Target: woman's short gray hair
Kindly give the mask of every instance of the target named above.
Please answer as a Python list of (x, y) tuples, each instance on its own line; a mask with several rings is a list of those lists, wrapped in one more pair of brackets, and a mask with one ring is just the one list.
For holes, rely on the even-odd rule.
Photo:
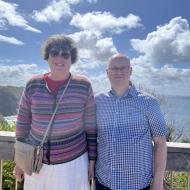
[(70, 37), (64, 34), (56, 34), (49, 37), (48, 38), (43, 44), (41, 48), (41, 53), (44, 60), (48, 60), (50, 52), (53, 49), (61, 50), (65, 51), (69, 51), (71, 55), (71, 61), (73, 65), (77, 60), (78, 58), (78, 52), (76, 44), (74, 40)]

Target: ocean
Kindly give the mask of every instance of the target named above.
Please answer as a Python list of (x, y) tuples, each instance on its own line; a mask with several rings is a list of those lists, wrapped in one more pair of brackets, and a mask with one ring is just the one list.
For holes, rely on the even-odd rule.
[(166, 113), (165, 116), (167, 123), (172, 123), (172, 124), (175, 129), (175, 131), (176, 135), (180, 134), (182, 131), (184, 139), (185, 138), (190, 138), (190, 96), (168, 96), (166, 97), (167, 101), (166, 101), (163, 106), (161, 102), (162, 111)]
[[(175, 133), (176, 135), (181, 133), (182, 130), (183, 132), (183, 134), (189, 138), (190, 138), (190, 95), (189, 97), (181, 96), (164, 96), (164, 102), (161, 101), (161, 107), (164, 114), (165, 120), (166, 118), (167, 123), (172, 123), (172, 124), (175, 129)], [(15, 122), (16, 120), (16, 116), (10, 116), (4, 118), (11, 124)]]

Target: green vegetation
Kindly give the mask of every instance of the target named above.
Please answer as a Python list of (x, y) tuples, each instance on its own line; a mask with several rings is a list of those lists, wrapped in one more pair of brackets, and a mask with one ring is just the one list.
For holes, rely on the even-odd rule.
[[(167, 171), (165, 172), (164, 189), (167, 190), (186, 190), (184, 189), (190, 190), (190, 188), (188, 188), (187, 189), (190, 178), (190, 174), (187, 172), (181, 172)], [(175, 133), (174, 123), (172, 122), (171, 122), (167, 124), (168, 128), (168, 132), (167, 139), (168, 142), (175, 142), (180, 140), (178, 139), (181, 139), (180, 142), (185, 143), (190, 143), (190, 139), (186, 137), (184, 139), (183, 136), (183, 130), (176, 135), (174, 135)]]
[(8, 123), (0, 113), (0, 131), (15, 131), (15, 126), (12, 126), (8, 124)]
[[(3, 163), (3, 177), (2, 175), (3, 181), (3, 190), (15, 190), (15, 177), (13, 175), (13, 169), (15, 165), (14, 161), (6, 160), (4, 160)], [(15, 126), (9, 125), (2, 116), (1, 114), (0, 117), (0, 131), (15, 131)], [(22, 183), (18, 183), (18, 188), (16, 189), (21, 190), (23, 185)]]
[[(165, 177), (166, 175), (165, 180), (165, 184), (163, 185), (165, 185), (164, 189), (167, 190), (190, 190), (190, 188), (186, 188), (188, 187), (188, 178), (190, 178), (190, 174), (186, 172), (166, 172)], [(173, 185), (171, 187), (171, 185), (173, 181)]]
[(3, 189), (6, 190), (14, 190), (15, 188), (15, 179), (12, 173), (13, 173), (13, 169), (15, 165), (13, 161), (3, 161)]

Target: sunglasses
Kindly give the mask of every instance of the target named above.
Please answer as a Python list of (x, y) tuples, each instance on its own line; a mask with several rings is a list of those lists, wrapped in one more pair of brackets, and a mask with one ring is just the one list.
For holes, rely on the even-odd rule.
[(55, 50), (51, 50), (49, 54), (51, 57), (55, 57), (59, 56), (65, 59), (69, 59), (71, 56), (72, 55), (68, 52), (61, 51)]

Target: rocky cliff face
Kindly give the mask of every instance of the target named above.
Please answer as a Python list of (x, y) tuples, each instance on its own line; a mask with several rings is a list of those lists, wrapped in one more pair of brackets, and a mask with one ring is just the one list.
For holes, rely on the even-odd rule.
[(0, 86), (0, 114), (3, 114), (1, 115), (6, 116), (15, 115), (17, 112), (19, 102), (23, 89), (23, 87), (6, 86)]

